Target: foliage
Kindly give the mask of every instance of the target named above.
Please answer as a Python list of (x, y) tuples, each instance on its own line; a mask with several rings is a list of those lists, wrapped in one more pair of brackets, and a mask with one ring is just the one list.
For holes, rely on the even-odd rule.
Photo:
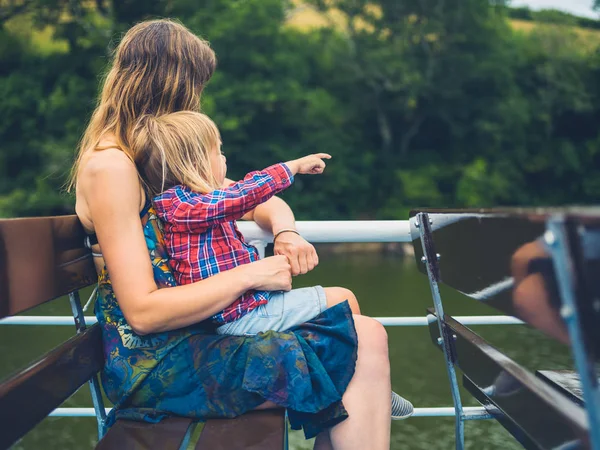
[[(203, 108), (220, 126), (232, 177), (240, 177), (247, 171), (315, 151), (327, 151), (335, 155), (324, 176), (298, 178), (294, 187), (284, 194), (301, 218), (401, 218), (414, 206), (472, 207), (502, 205), (535, 205), (596, 202), (600, 192), (600, 136), (598, 132), (600, 60), (579, 34), (566, 27), (539, 26), (526, 34), (511, 30), (507, 17), (510, 11), (501, 1), (471, 0), (309, 0), (301, 4), (280, 0), (207, 0), (200, 6), (193, 0), (95, 0), (4, 0), (7, 6), (0, 15), (0, 215), (9, 216), (72, 212), (73, 199), (61, 191), (79, 138), (95, 102), (98, 84), (117, 36), (138, 20), (160, 16), (178, 17), (196, 33), (208, 39), (218, 55), (219, 67), (203, 98)], [(330, 25), (301, 30), (288, 26), (289, 17), (310, 6)]]

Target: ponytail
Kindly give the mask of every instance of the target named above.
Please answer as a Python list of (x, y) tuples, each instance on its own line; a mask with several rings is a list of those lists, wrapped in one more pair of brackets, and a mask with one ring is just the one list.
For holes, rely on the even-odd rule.
[(167, 183), (167, 168), (165, 151), (163, 141), (160, 137), (160, 128), (155, 117), (151, 115), (143, 115), (130, 130), (128, 138), (136, 166), (142, 183), (148, 195), (153, 197), (164, 191)]

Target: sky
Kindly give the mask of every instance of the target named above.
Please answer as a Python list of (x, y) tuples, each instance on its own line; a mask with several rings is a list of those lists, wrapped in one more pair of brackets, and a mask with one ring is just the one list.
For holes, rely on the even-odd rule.
[(593, 0), (512, 0), (511, 6), (527, 6), (533, 9), (557, 9), (569, 12), (576, 15), (596, 18), (600, 18), (600, 13), (592, 11)]

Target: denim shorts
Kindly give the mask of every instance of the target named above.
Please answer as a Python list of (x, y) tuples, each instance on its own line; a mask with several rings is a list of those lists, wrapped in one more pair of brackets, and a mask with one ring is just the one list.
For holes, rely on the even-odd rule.
[(216, 330), (217, 334), (244, 336), (253, 335), (271, 330), (276, 331), (285, 331), (314, 318), (327, 308), (325, 289), (319, 286), (296, 289), (286, 292), (280, 291), (271, 293), (271, 298), (267, 304), (261, 305), (239, 319), (221, 326)]

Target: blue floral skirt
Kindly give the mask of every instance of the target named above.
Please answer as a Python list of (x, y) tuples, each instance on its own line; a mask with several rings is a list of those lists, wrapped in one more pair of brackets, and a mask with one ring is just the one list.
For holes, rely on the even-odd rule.
[[(334, 306), (312, 320), (285, 332), (268, 332), (249, 337), (216, 335), (202, 323), (176, 330), (140, 336), (129, 326), (116, 299), (106, 267), (100, 275), (95, 310), (103, 335), (105, 365), (102, 374), (102, 382), (105, 393), (115, 406), (106, 423), (107, 427), (120, 418), (155, 422), (172, 415), (189, 417), (200, 420), (238, 416), (255, 408), (267, 400), (287, 409), (292, 429), (303, 428), (307, 438), (314, 437), (321, 431), (338, 423), (348, 416), (340, 400), (354, 373), (357, 354), (357, 337), (351, 311), (347, 302)], [(149, 204), (140, 215), (156, 283), (161, 288), (175, 287), (175, 281), (170, 271), (160, 223)]]
[(357, 338), (348, 302), (327, 309), (318, 317), (287, 332), (265, 332), (253, 337), (223, 336), (196, 333), (175, 346), (146, 377), (133, 393), (115, 412), (114, 418), (121, 418), (154, 421), (173, 415), (195, 418), (200, 420), (237, 416), (253, 409), (267, 400), (286, 408), (292, 429), (303, 429), (307, 440), (348, 417), (341, 400), (355, 369)]

